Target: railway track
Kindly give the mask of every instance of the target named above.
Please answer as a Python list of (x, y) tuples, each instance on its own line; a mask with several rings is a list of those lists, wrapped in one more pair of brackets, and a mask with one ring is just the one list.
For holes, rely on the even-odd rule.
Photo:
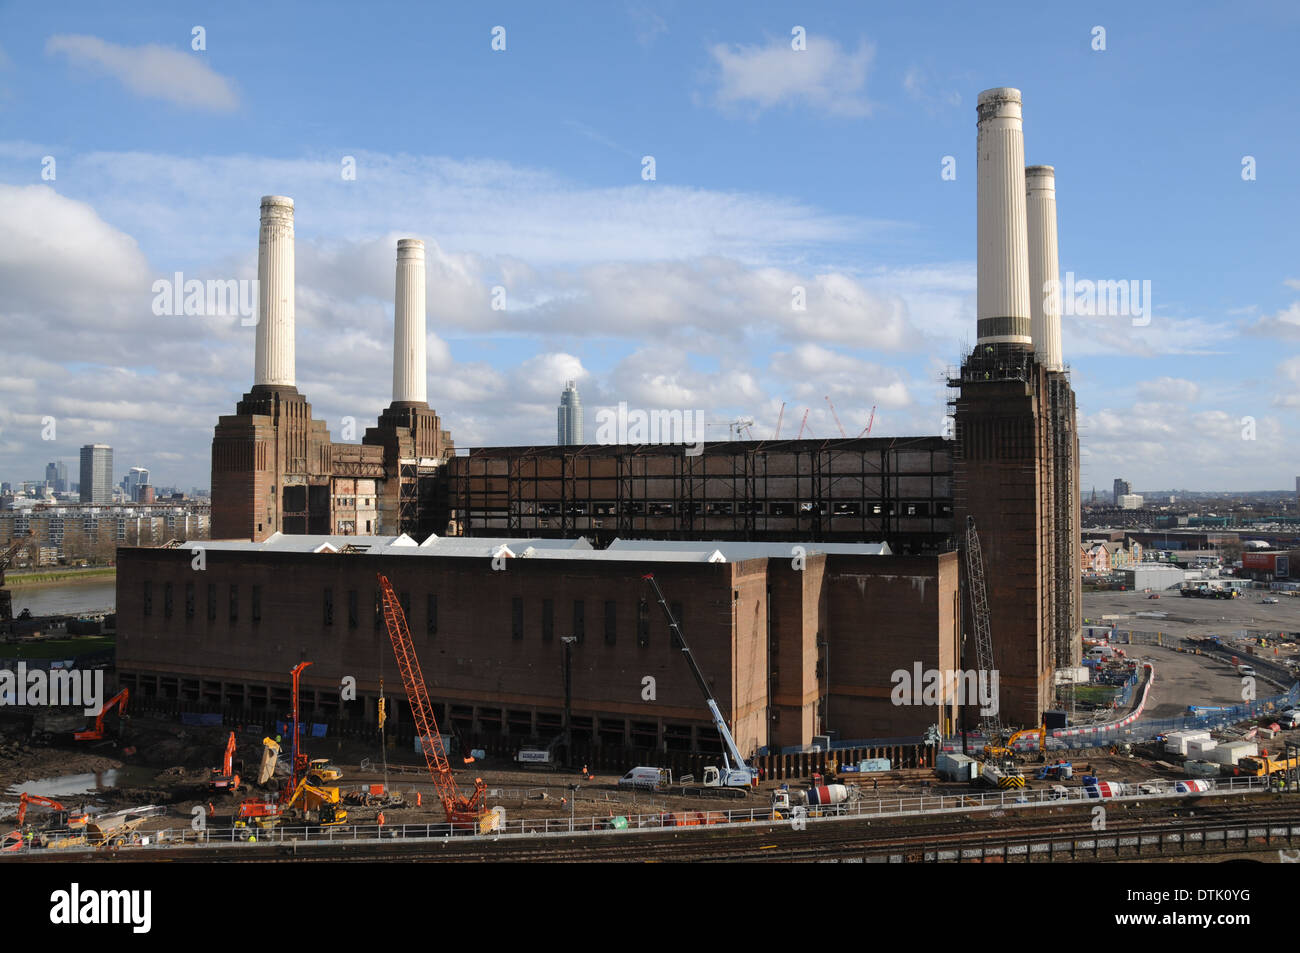
[(1125, 859), (1143, 856), (1204, 856), (1265, 846), (1289, 849), (1300, 842), (1300, 804), (1253, 803), (1248, 804), (1177, 806), (1161, 811), (1114, 811), (1103, 831), (1093, 831), (1092, 804), (1056, 815), (1017, 817), (1001, 823), (976, 823), (960, 816), (945, 824), (913, 825), (904, 830), (887, 822), (850, 819), (811, 821), (801, 830), (786, 822), (758, 822), (750, 825), (709, 828), (662, 829), (579, 836), (521, 837), (472, 837), (299, 843), (208, 845), (183, 848), (125, 849), (118, 852), (36, 853), (13, 858), (21, 862), (100, 861), (178, 861), (231, 862), (377, 860), (483, 862), (703, 862), (774, 861), (909, 862), (933, 860), (984, 859), (1016, 860)]

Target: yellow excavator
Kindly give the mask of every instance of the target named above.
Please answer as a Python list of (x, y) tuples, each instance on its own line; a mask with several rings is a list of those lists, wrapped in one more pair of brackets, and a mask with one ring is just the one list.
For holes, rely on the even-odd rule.
[(983, 754), (986, 759), (1013, 759), (1017, 754), (1014, 750), (1014, 745), (1020, 740), (1034, 735), (1038, 735), (1038, 751), (1042, 753), (1045, 749), (1047, 730), (1045, 724), (1036, 729), (1026, 729), (1013, 733), (1004, 745), (991, 744), (984, 747)]
[(293, 821), (299, 821), (323, 827), (341, 826), (347, 822), (347, 812), (342, 806), (338, 787), (316, 787), (308, 782), (308, 778), (304, 777), (299, 783), (292, 796), (282, 810), (281, 817)]

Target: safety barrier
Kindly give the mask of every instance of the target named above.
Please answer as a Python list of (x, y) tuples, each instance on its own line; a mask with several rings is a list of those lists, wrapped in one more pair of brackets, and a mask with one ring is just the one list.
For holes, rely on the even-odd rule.
[[(243, 828), (169, 828), (147, 834), (151, 842), (138, 848), (163, 851), (191, 847), (223, 847), (233, 849), (252, 844), (303, 845), (400, 840), (418, 842), (453, 837), (500, 838), (575, 835), (615, 835), (656, 830), (761, 823), (791, 824), (798, 829), (804, 824), (840, 820), (1045, 808), (1084, 803), (1107, 803), (1267, 792), (1270, 779), (1236, 777), (1217, 780), (1212, 790), (1193, 794), (1174, 791), (1175, 781), (1145, 782), (1152, 791), (1135, 792), (1099, 799), (1082, 788), (1068, 788), (1064, 796), (1053, 790), (1003, 790), (937, 795), (917, 794), (848, 802), (838, 805), (783, 809), (775, 815), (770, 807), (708, 811), (685, 811), (622, 815), (626, 827), (613, 827), (615, 817), (605, 816), (511, 820), (508, 816), (497, 830), (481, 831), (446, 824), (356, 825), (341, 828), (279, 827), (265, 829)], [(78, 853), (82, 848), (66, 848), (60, 854)], [(14, 853), (45, 849), (24, 847)]]

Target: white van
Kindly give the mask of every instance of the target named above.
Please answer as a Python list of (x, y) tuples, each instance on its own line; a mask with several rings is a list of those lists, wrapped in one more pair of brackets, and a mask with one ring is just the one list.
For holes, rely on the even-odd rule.
[(639, 766), (633, 768), (622, 778), (618, 782), (618, 786), (625, 787), (642, 788), (651, 790), (671, 784), (671, 772), (657, 767)]
[(1113, 659), (1116, 655), (1115, 649), (1108, 645), (1102, 646), (1094, 646), (1088, 649), (1086, 657), (1092, 660)]
[(1256, 672), (1252, 666), (1243, 664), (1237, 665), (1237, 673), (1241, 676), (1255, 676)]

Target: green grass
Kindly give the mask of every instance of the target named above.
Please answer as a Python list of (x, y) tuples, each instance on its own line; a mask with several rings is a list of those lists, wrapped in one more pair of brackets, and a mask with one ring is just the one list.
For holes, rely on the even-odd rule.
[(48, 639), (37, 642), (27, 641), (16, 643), (0, 643), (0, 656), (16, 658), (45, 659), (69, 659), (85, 653), (114, 648), (115, 640), (112, 636), (91, 635), (62, 639)]
[(1099, 704), (1106, 704), (1113, 700), (1119, 692), (1118, 686), (1096, 685), (1077, 685), (1074, 689), (1075, 696), (1077, 701), (1084, 701)]
[(97, 567), (82, 569), (43, 570), (38, 572), (16, 573), (11, 571), (6, 574), (6, 584), (14, 586), (69, 581), (86, 578), (107, 577), (116, 576), (116, 567)]

